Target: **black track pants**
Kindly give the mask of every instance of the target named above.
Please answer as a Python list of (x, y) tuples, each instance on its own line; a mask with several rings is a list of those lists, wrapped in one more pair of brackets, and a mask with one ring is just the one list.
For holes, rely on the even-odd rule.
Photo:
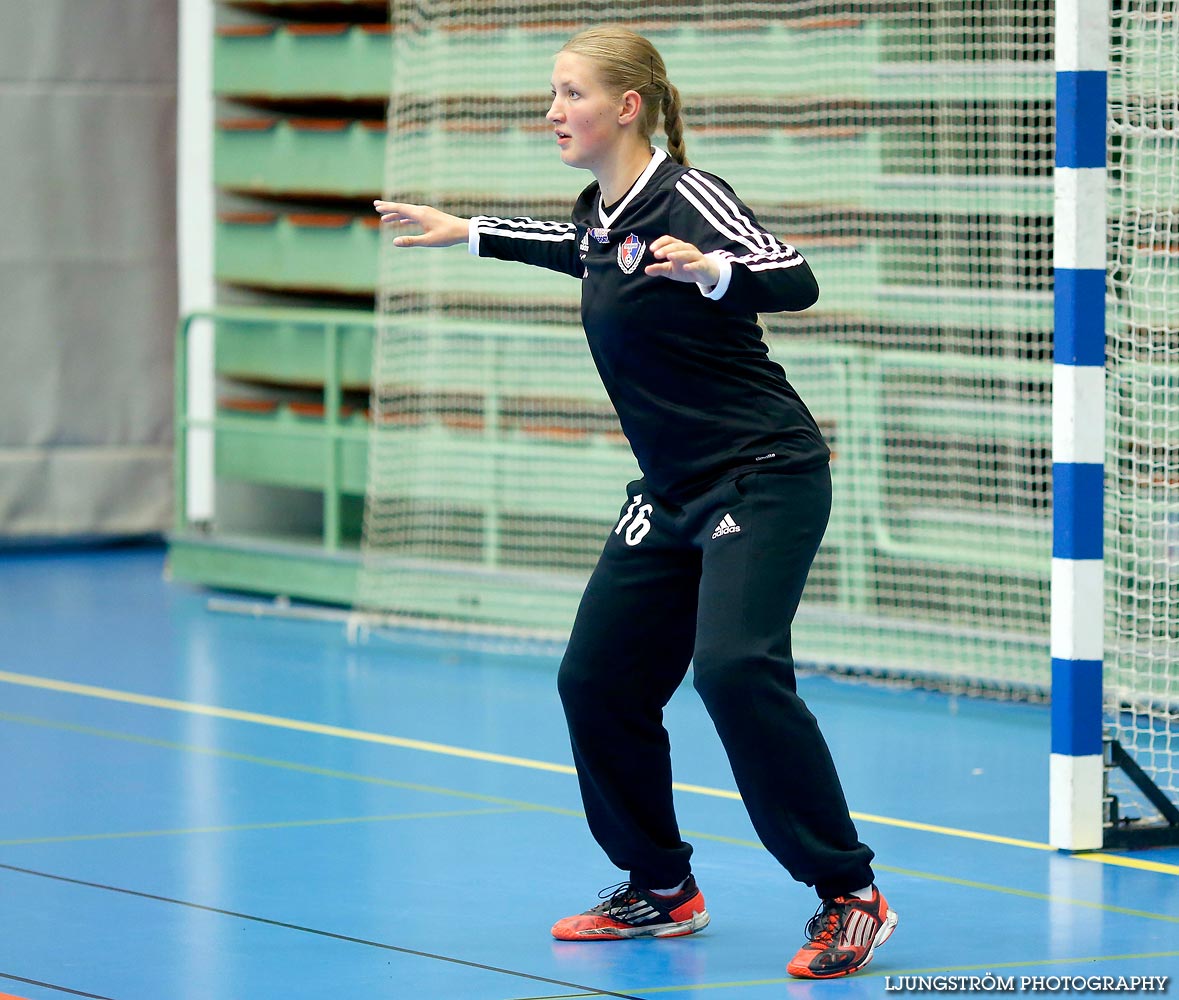
[(665, 504), (645, 491), (643, 480), (630, 484), (629, 495), (585, 591), (559, 675), (559, 688), (569, 727), (575, 763), (591, 832), (612, 862), (640, 886), (659, 888), (675, 885), (689, 873), (692, 848), (681, 839), (673, 805), (669, 738), (662, 724), (662, 711), (694, 660), (694, 682), (726, 749), (739, 791), (762, 842), (793, 877), (828, 899), (872, 883), (871, 850), (859, 842), (828, 748), (810, 711), (797, 694), (789, 629), (829, 516), (831, 497), (829, 468), (801, 474), (745, 472), (680, 507)]

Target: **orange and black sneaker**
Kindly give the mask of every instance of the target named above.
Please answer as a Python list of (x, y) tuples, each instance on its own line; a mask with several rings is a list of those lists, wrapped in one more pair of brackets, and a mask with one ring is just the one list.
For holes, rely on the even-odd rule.
[(675, 937), (691, 934), (705, 927), (710, 921), (703, 898), (693, 876), (689, 875), (680, 891), (671, 897), (653, 893), (627, 882), (603, 890), (599, 895), (603, 902), (582, 913), (559, 920), (552, 928), (553, 938), (570, 941), (615, 940), (639, 937)]
[(843, 896), (823, 901), (814, 916), (808, 921), (805, 931), (808, 941), (787, 965), (787, 972), (794, 977), (815, 979), (834, 978), (850, 974), (864, 968), (872, 959), (875, 948), (887, 940), (897, 925), (898, 917), (877, 888), (873, 887), (871, 900), (864, 900), (854, 896)]

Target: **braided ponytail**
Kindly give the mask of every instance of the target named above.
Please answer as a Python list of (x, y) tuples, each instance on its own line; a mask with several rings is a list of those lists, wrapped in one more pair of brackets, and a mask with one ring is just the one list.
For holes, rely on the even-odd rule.
[(614, 26), (599, 26), (582, 31), (569, 40), (560, 50), (584, 56), (594, 61), (602, 81), (610, 90), (620, 95), (628, 91), (636, 91), (643, 99), (643, 108), (638, 124), (642, 137), (648, 140), (656, 130), (661, 114), (668, 143), (668, 154), (678, 163), (687, 165), (683, 128), (681, 99), (678, 90), (668, 79), (665, 64), (659, 52), (648, 39), (628, 29)]
[(681, 116), (681, 99), (677, 88), (668, 81), (662, 100), (663, 126), (668, 140), (668, 153), (676, 162), (684, 166), (688, 166)]

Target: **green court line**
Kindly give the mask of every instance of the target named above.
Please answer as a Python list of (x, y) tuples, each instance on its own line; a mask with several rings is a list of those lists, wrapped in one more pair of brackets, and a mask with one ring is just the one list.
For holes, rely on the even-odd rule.
[[(1179, 917), (1083, 900), (1067, 899), (1049, 894), (1005, 886), (883, 864), (873, 860), (872, 867), (876, 870), (920, 879), (1054, 903), (1061, 903), (1129, 916), (1133, 916), (1179, 924)], [(764, 850), (764, 845), (757, 841), (684, 830), (684, 834), (694, 839), (704, 839), (727, 844)]]
[[(979, 973), (986, 974), (1011, 969), (1117, 961), (1132, 961), (1179, 957), (1179, 951), (1026, 960), (947, 967), (936, 967), (915, 969), (889, 970), (885, 973), (867, 974), (863, 972), (843, 981), (854, 982), (923, 975), (953, 975), (967, 973)], [(667, 994), (697, 990), (794, 984), (801, 985), (806, 982), (792, 977), (770, 979), (634, 988), (638, 994)]]
[[(484, 762), (570, 775), (576, 774), (572, 766), (366, 731), (113, 689), (0, 670), (0, 682), (32, 688), (160, 709), (194, 715), (249, 723), (287, 730), (327, 736)], [(1039, 851), (1056, 852), (1056, 848), (1044, 843), (852, 811), (851, 816), (857, 821)], [(1075, 855), (1076, 859), (1099, 864), (1111, 864), (1179, 876), (1179, 865), (1171, 865), (1099, 852)], [(737, 791), (676, 782), (672, 786), (676, 791), (740, 801)]]
[(303, 828), (309, 827), (444, 818), (450, 818), (532, 811), (513, 807), (489, 808), (480, 809), (440, 811), (371, 816), (347, 817), (291, 821), (138, 831), (116, 832), (5, 840), (0, 840), (0, 847), (38, 845), (61, 843), (189, 835)]
[[(506, 806), (509, 811), (533, 811), (584, 819), (584, 812), (453, 789), (394, 780), (219, 749), (172, 742), (138, 735), (28, 716), (0, 712), (0, 720), (150, 746), (157, 748), (204, 755), (317, 776), (468, 799)], [(1117, 914), (1179, 924), (1178, 917), (1081, 900), (1072, 900), (1037, 892), (881, 864), (874, 862), (873, 866), (878, 870), (925, 880), (1053, 903), (1079, 906)], [(757, 841), (685, 829), (685, 837), (764, 851), (764, 845)]]
[(873, 863), (873, 867), (890, 873), (931, 880), (968, 888), (978, 889), (1031, 899), (1099, 910), (1105, 912), (1138, 917), (1179, 924), (1179, 916), (1163, 914), (1083, 900), (1068, 899), (1044, 893), (987, 883), (890, 866)]
[(65, 731), (154, 747), (215, 757), (322, 777), (353, 781), (406, 790), (462, 798), (529, 811), (538, 811), (584, 819), (584, 812), (496, 796), (437, 786), (408, 782), (231, 751), (169, 741), (122, 732), (29, 716), (0, 712), (0, 720)]

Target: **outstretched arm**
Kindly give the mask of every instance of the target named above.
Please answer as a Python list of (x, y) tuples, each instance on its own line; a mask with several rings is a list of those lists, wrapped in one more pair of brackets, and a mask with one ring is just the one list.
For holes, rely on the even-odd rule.
[(468, 242), (470, 221), (427, 206), (376, 200), (373, 207), (381, 215), (381, 222), (399, 227), (418, 226), (422, 233), (413, 235), (397, 235), (392, 243), (398, 247), (446, 247)]
[(576, 226), (570, 222), (541, 221), (525, 217), (509, 219), (486, 216), (475, 216), (471, 221), (470, 252), (478, 256), (521, 262), (568, 274), (579, 279), (584, 276), (585, 266), (580, 254)]
[(474, 255), (524, 262), (580, 277), (584, 270), (578, 251), (575, 226), (571, 223), (542, 222), (526, 218), (506, 219), (484, 216), (464, 219), (427, 206), (376, 200), (374, 206), (384, 224), (397, 227), (416, 226), (421, 233), (394, 236), (393, 244), (398, 247), (447, 247), (465, 243)]

